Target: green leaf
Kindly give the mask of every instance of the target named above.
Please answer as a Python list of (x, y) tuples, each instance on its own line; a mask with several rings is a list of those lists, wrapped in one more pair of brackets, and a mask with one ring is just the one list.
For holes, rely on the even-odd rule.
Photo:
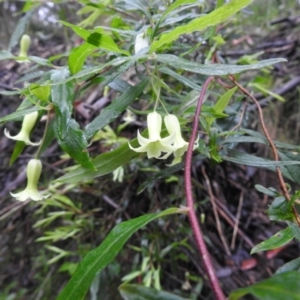
[[(172, 70), (168, 68), (163, 66), (164, 67), (159, 68), (160, 71), (171, 76), (180, 82), (189, 87), (197, 91), (201, 91), (201, 87), (192, 81), (187, 78), (188, 77), (183, 76)], [(199, 98), (199, 95), (198, 96)]]
[(254, 156), (246, 153), (231, 149), (227, 149), (227, 155), (223, 155), (222, 158), (224, 160), (236, 163), (241, 164), (257, 167), (266, 168), (276, 172), (276, 166), (280, 166), (280, 168), (284, 177), (293, 181), (293, 179), (290, 174), (287, 170), (285, 166), (292, 165), (299, 165), (300, 163), (299, 161), (273, 161), (266, 159)]
[(31, 21), (32, 16), (34, 12), (34, 10), (30, 10), (32, 11), (28, 11), (23, 17), (19, 19), (19, 21), (16, 26), (14, 32), (12, 33), (8, 48), (10, 50), (15, 46), (16, 46), (24, 33), (25, 33), (28, 26)]
[(20, 120), (24, 115), (29, 114), (35, 111), (38, 111), (39, 109), (38, 107), (34, 106), (32, 107), (18, 110), (4, 117), (0, 118), (0, 123), (3, 122), (11, 121), (16, 120)]
[[(88, 169), (95, 170), (95, 168), (89, 156), (87, 149), (88, 143), (84, 133), (80, 128), (77, 122), (71, 116), (73, 109), (74, 91), (73, 82), (68, 82), (52, 86), (51, 95), (55, 113), (55, 118), (53, 126), (55, 136), (61, 148), (80, 164)], [(66, 69), (54, 70), (51, 76), (52, 82), (56, 83), (68, 77), (69, 73)]]
[(55, 136), (61, 148), (80, 164), (84, 167), (93, 170), (97, 170), (90, 158), (87, 149), (88, 143), (85, 136), (83, 132), (80, 128), (78, 124), (74, 119), (70, 119), (67, 130), (65, 132), (64, 139), (60, 134), (60, 129), (61, 131), (60, 125), (59, 118), (56, 118), (53, 125), (54, 131)]
[(19, 95), (20, 93), (20, 91), (15, 90), (17, 91), (12, 91), (0, 90), (0, 94), (3, 95), (9, 96), (14, 95)]
[(229, 90), (223, 95), (220, 98), (214, 106), (214, 109), (218, 112), (222, 113), (228, 105), (229, 102), (231, 98), (235, 92), (237, 88), (238, 87), (233, 87), (233, 88)]
[(267, 213), (270, 220), (271, 221), (293, 221), (295, 218), (293, 211), (288, 202), (284, 197), (280, 196), (281, 197), (276, 197), (266, 212)]
[[(57, 127), (57, 131), (61, 140), (68, 134), (68, 129), (69, 123), (71, 119), (71, 115), (73, 110), (74, 90), (73, 82), (68, 82), (60, 84), (53, 86), (51, 91), (52, 101), (54, 108), (56, 116)], [(52, 83), (58, 83), (62, 81), (69, 76), (69, 71), (65, 69), (54, 70), (51, 76)]]
[(251, 254), (264, 251), (278, 248), (285, 245), (291, 241), (294, 237), (293, 233), (290, 227), (286, 227), (288, 228), (281, 230), (274, 235), (268, 239), (260, 243), (251, 249)]
[(220, 142), (221, 145), (225, 144), (238, 143), (257, 143), (266, 144), (267, 142), (267, 140), (266, 139), (261, 137), (243, 136), (230, 136)]
[(30, 80), (38, 78), (38, 79), (42, 78), (45, 73), (45, 71), (37, 71), (35, 72), (31, 72), (22, 76), (17, 80), (16, 79), (15, 83), (24, 82), (24, 81), (29, 82)]
[(150, 222), (158, 218), (168, 215), (183, 212), (183, 211), (177, 208), (171, 208), (159, 213), (149, 214), (123, 222), (115, 226), (102, 243), (98, 247), (87, 254), (78, 266), (73, 276), (58, 297), (57, 300), (82, 300), (89, 288), (96, 274), (99, 272), (115, 259), (117, 255), (129, 238), (138, 230)]
[(112, 104), (102, 110), (99, 116), (95, 118), (92, 122), (87, 125), (85, 131), (87, 139), (91, 138), (97, 131), (102, 129), (105, 126), (110, 123), (114, 120), (141, 94), (148, 84), (148, 79), (146, 79), (134, 86), (132, 86), (123, 94), (119, 97), (114, 100)]
[[(258, 143), (267, 144), (268, 142), (266, 138), (264, 136), (257, 132), (247, 129), (243, 129), (243, 130), (238, 133), (241, 134), (248, 134), (251, 136), (242, 136), (228, 137), (224, 140), (220, 142), (221, 144), (234, 143), (242, 143), (246, 142), (253, 143)], [(297, 145), (293, 145), (277, 141), (273, 141), (277, 149), (278, 148), (282, 148), (286, 150), (287, 149), (299, 152), (300, 151), (300, 147)], [(299, 160), (297, 159), (292, 159), (295, 160)], [(281, 152), (279, 152), (280, 156)], [(287, 159), (285, 160), (289, 160), (291, 159)], [(284, 158), (284, 157), (285, 156), (281, 157)]]
[(229, 296), (229, 300), (237, 300), (247, 294), (251, 294), (256, 297), (260, 300), (273, 300), (277, 299), (292, 300), (299, 300), (300, 290), (300, 273), (295, 271), (290, 271), (292, 272), (287, 272), (276, 275), (269, 278), (260, 282), (245, 288), (238, 289), (232, 292)]
[(262, 193), (269, 196), (274, 197), (276, 197), (278, 194), (275, 189), (274, 191), (273, 188), (266, 188), (258, 184), (255, 185), (256, 190), (257, 190)]
[(285, 264), (276, 270), (275, 275), (287, 272), (294, 271), (300, 271), (300, 257), (299, 257)]
[[(223, 112), (228, 105), (231, 98), (235, 92), (237, 88), (238, 87), (233, 87), (233, 88), (229, 90), (222, 95), (214, 106), (214, 110), (218, 113), (223, 113)], [(213, 123), (214, 119), (215, 118), (209, 117), (207, 119), (208, 124), (210, 125)]]
[(40, 100), (47, 102), (49, 101), (50, 91), (51, 93), (51, 87), (48, 85), (40, 86), (42, 85), (36, 84), (31, 84), (29, 87), (30, 93), (35, 96)]
[(289, 226), (289, 228), (290, 228), (294, 238), (299, 241), (300, 241), (300, 229), (298, 225), (298, 224), (291, 222), (287, 222)]
[(86, 41), (89, 36), (91, 33), (90, 31), (85, 29), (82, 27), (60, 20), (59, 22), (64, 25), (70, 28), (79, 36)]
[(262, 92), (262, 93), (267, 94), (274, 98), (275, 99), (276, 99), (282, 102), (285, 102), (285, 99), (281, 96), (280, 95), (273, 92), (263, 87), (261, 84), (257, 83), (249, 83), (248, 85), (249, 87), (253, 87), (257, 89)]
[[(170, 54), (160, 54), (153, 56), (153, 58), (160, 62), (171, 66), (178, 69), (182, 69), (191, 72), (205, 75), (214, 76), (220, 76), (232, 74), (237, 74), (248, 70), (252, 70), (259, 69), (281, 62), (286, 62), (286, 59), (280, 58), (270, 59), (261, 61), (257, 63), (246, 65), (240, 65), (218, 64), (200, 64), (196, 62), (187, 60)], [(152, 58), (150, 55), (149, 59)]]
[(273, 161), (266, 159), (262, 158), (232, 149), (228, 149), (227, 155), (222, 156), (222, 159), (236, 163), (241, 164), (257, 167), (261, 167), (268, 168), (274, 170), (275, 167), (280, 166), (284, 166), (293, 165), (295, 164), (300, 165), (300, 161)]
[[(108, 152), (102, 154), (92, 160), (92, 162), (97, 170), (93, 171), (83, 167), (79, 167), (63, 176), (55, 180), (64, 183), (76, 183), (87, 180), (95, 178), (110, 173), (119, 167), (125, 164), (138, 154), (129, 148), (128, 144), (124, 144), (115, 150)], [(130, 142), (133, 147), (139, 146), (137, 139)]]
[(69, 55), (68, 62), (69, 68), (72, 74), (75, 74), (81, 70), (84, 63), (86, 59), (96, 48), (96, 47), (92, 45), (87, 43), (83, 43), (83, 44), (79, 46), (72, 49)]
[(179, 38), (180, 35), (192, 33), (192, 32), (206, 29), (207, 27), (217, 25), (225, 21), (230, 17), (248, 5), (253, 1), (251, 0), (233, 0), (208, 14), (192, 20), (188, 24), (176, 27), (176, 28), (166, 33), (164, 33), (160, 36), (159, 40), (153, 42), (151, 46), (150, 51), (151, 52), (155, 51), (160, 48), (164, 45), (170, 43)]
[(11, 52), (6, 50), (2, 50), (1, 52), (0, 50), (0, 60), (10, 59), (14, 59), (15, 57)]
[(107, 68), (120, 66), (127, 62), (132, 62), (132, 65), (133, 64), (139, 60), (144, 60), (148, 58), (148, 55), (141, 54), (137, 54), (132, 56), (126, 57), (118, 57), (110, 61), (105, 64), (98, 66), (94, 66), (84, 69), (77, 73), (72, 76), (68, 77), (61, 81), (56, 83), (51, 83), (52, 86), (65, 83), (72, 81), (76, 79), (85, 78), (85, 81), (88, 76), (93, 76), (106, 69)]
[(121, 295), (124, 300), (187, 300), (187, 298), (183, 298), (179, 296), (164, 291), (158, 290), (141, 285), (135, 284), (125, 284), (127, 283), (120, 285), (119, 290)]
[(85, 40), (88, 44), (92, 45), (96, 48), (100, 48), (109, 51), (122, 54), (129, 55), (131, 54), (127, 51), (120, 49), (114, 41), (109, 35), (105, 34), (102, 28), (96, 28), (95, 30), (91, 31), (85, 29), (76, 25), (74, 25), (64, 21), (59, 21), (64, 25), (70, 27), (73, 31)]
[(14, 149), (13, 154), (11, 156), (9, 163), (10, 167), (13, 164), (22, 152), (25, 147), (25, 143), (22, 141), (17, 141), (15, 146)]
[(123, 54), (128, 55), (130, 55), (131, 54), (127, 51), (120, 49), (114, 41), (109, 35), (105, 34), (102, 28), (96, 28), (92, 34), (88, 37), (87, 42), (90, 43), (90, 38), (91, 40), (92, 36), (97, 37), (97, 47), (98, 47), (107, 51), (111, 51), (111, 52)]
[(198, 0), (177, 0), (168, 7), (163, 14), (160, 21), (166, 17), (169, 13), (177, 8), (177, 7), (182, 6), (188, 4), (194, 3)]
[[(291, 177), (292, 177), (293, 181), (299, 184), (300, 184), (300, 166), (298, 165), (289, 165), (291, 166), (286, 166), (286, 168)], [(300, 161), (300, 154), (295, 152), (278, 152), (279, 155), (282, 160), (287, 161)]]

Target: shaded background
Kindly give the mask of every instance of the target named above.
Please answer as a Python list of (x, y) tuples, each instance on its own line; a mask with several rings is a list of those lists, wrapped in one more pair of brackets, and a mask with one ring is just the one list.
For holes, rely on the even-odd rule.
[[(184, 204), (184, 197), (182, 172), (178, 172), (174, 177), (157, 181), (138, 196), (136, 190), (153, 172), (165, 167), (163, 163), (153, 166), (150, 161), (136, 160), (127, 165), (124, 181), (112, 183), (112, 176), (108, 175), (78, 186), (65, 186), (57, 192), (57, 197), (68, 197), (75, 206), (56, 207), (53, 203), (23, 203), (15, 201), (8, 193), (24, 186), (26, 181), (24, 166), (34, 152), (29, 146), (13, 165), (9, 167), (9, 160), (15, 143), (0, 134), (0, 299), (55, 299), (84, 255), (99, 244), (116, 223), (159, 209)], [(222, 163), (216, 166), (203, 159), (193, 166), (193, 182), (198, 202), (196, 211), (204, 217), (203, 230), (219, 278), (226, 293), (269, 277), (281, 265), (299, 256), (299, 245), (292, 242), (283, 249), (252, 256), (248, 255), (252, 247), (281, 229), (280, 224), (271, 224), (265, 212), (272, 200), (256, 191), (253, 186), (258, 183), (264, 186), (278, 187), (276, 176), (269, 171), (228, 163)], [(257, 97), (263, 106), (267, 124), (272, 138), (294, 144), (299, 144), (299, 89), (300, 77), (299, 40), (300, 8), (297, 1), (257, 1), (239, 15), (235, 22), (231, 22), (222, 33), (227, 41), (220, 51), (225, 60), (237, 60), (244, 56), (262, 52), (258, 59), (277, 57), (288, 58), (288, 63), (274, 66), (269, 77), (271, 90), (283, 96), (286, 101), (280, 102), (257, 92)], [(113, 263), (96, 278), (94, 286), (98, 290), (99, 299), (120, 299), (117, 289), (123, 276), (134, 270), (139, 270), (143, 259), (148, 257), (153, 267), (161, 269), (161, 282), (163, 289), (191, 299), (212, 299), (204, 270), (195, 250), (186, 216), (171, 216), (165, 219), (154, 222), (133, 236)], [(83, 17), (75, 14), (82, 4), (70, 1), (63, 3), (48, 2), (42, 5), (33, 13), (28, 31), (33, 39), (29, 54), (47, 58), (68, 51), (81, 41), (68, 30), (56, 21), (65, 20), (71, 23), (77, 22)], [(4, 1), (0, 3), (0, 50), (7, 49), (11, 36), (20, 17), (24, 2)], [(41, 188), (47, 187), (49, 181), (61, 175), (58, 169), (73, 164), (66, 159), (58, 146), (53, 143), (42, 156), (44, 169)], [(30, 66), (12, 61), (0, 61), (0, 90), (10, 91), (25, 84), (18, 80), (31, 70)], [(22, 101), (18, 97), (0, 94), (0, 118), (15, 110)], [(56, 230), (64, 230), (68, 233), (77, 230), (74, 234), (64, 240), (36, 241), (36, 239)], [(269, 157), (268, 149), (261, 145), (244, 145), (244, 150), (254, 155)], [(99, 102), (103, 95), (101, 90), (88, 90), (86, 96), (94, 104)], [(255, 107), (249, 110), (249, 128), (259, 130)], [(222, 226), (222, 236), (219, 235), (210, 199), (215, 202)], [(110, 148), (100, 142), (91, 147), (91, 153), (98, 153)], [(42, 225), (37, 222), (58, 211), (64, 211), (65, 215), (46, 221)], [(40, 122), (34, 132), (33, 140), (38, 140), (43, 132), (44, 124)], [(4, 125), (13, 133), (17, 133), (20, 123), (10, 122)], [(124, 133), (127, 137), (134, 137), (139, 120)], [(90, 116), (81, 111), (79, 118), (84, 125)], [(233, 234), (238, 215), (240, 220), (238, 234)], [(55, 260), (58, 254), (52, 246), (67, 252)], [(247, 73), (249, 80), (253, 80), (256, 75)], [(13, 53), (18, 54), (18, 46), (14, 46)], [(141, 283), (142, 278), (138, 277), (134, 282)], [(90, 293), (86, 299), (95, 299)], [(105, 18), (95, 23), (106, 22)], [(111, 126), (116, 129), (117, 121)], [(66, 63), (63, 56), (61, 63)]]

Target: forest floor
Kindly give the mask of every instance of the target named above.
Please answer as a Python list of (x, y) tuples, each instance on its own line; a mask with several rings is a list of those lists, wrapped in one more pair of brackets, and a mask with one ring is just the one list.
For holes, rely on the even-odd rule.
[[(280, 225), (271, 224), (265, 212), (272, 200), (256, 191), (255, 184), (278, 187), (277, 177), (271, 171), (225, 162), (216, 166), (205, 160), (193, 165), (193, 175), (195, 187), (195, 195), (201, 200), (197, 207), (198, 213), (206, 216), (202, 226), (218, 277), (224, 290), (227, 294), (234, 289), (252, 284), (270, 276), (281, 265), (299, 256), (299, 243), (291, 242), (282, 248), (250, 256), (250, 251), (252, 247), (281, 229)], [(8, 193), (25, 185), (26, 175), (23, 169), (23, 164), (31, 154), (30, 150), (24, 152), (14, 164), (10, 166), (10, 157), (15, 144), (1, 133), (0, 143), (0, 300), (54, 299), (53, 293), (61, 289), (71, 272), (72, 264), (64, 264), (66, 272), (57, 270), (62, 266), (62, 260), (52, 264), (45, 264), (56, 254), (35, 240), (44, 234), (50, 228), (34, 226), (39, 219), (54, 208), (50, 206), (41, 208), (39, 204), (15, 201)], [(242, 56), (263, 52), (259, 59), (282, 57), (288, 59), (288, 63), (277, 65), (271, 70), (273, 86), (271, 90), (285, 98), (285, 103), (258, 93), (257, 97), (263, 107), (267, 125), (273, 139), (296, 144), (300, 143), (299, 101), (300, 65), (300, 7), (296, 5), (291, 15), (291, 8), (273, 13), (259, 32), (253, 23), (250, 30), (241, 27), (223, 50), (223, 57), (238, 58)], [(141, 215), (167, 202), (178, 205), (183, 194), (179, 187), (182, 182), (180, 171), (173, 184), (168, 184), (164, 181), (157, 181), (152, 185), (153, 189), (137, 196), (136, 190), (143, 181), (147, 179), (147, 174), (137, 170), (135, 177), (120, 183), (116, 182), (111, 189), (112, 175), (102, 177), (89, 184), (66, 189), (66, 193), (79, 208), (82, 213), (80, 220), (85, 223), (78, 239), (58, 241), (55, 246), (77, 254), (69, 260), (75, 263), (78, 258), (100, 242), (103, 237), (115, 224), (118, 219), (122, 220)], [(170, 235), (178, 235), (175, 240), (178, 243), (173, 252), (168, 253), (163, 261), (153, 257), (154, 264), (160, 265), (164, 270), (162, 281), (163, 288), (170, 291), (184, 290), (188, 296), (193, 286), (196, 295), (195, 285), (203, 291), (196, 299), (210, 299), (211, 295), (207, 285), (205, 272), (193, 249), (185, 246), (194, 242), (187, 236), (191, 233), (183, 227), (179, 235), (176, 231), (178, 224), (187, 220), (177, 217), (172, 217), (164, 224), (163, 231), (155, 224), (135, 235), (117, 259), (101, 278), (101, 287), (106, 295), (104, 299), (115, 299), (116, 288), (120, 283), (120, 272), (124, 275), (132, 269), (131, 261), (138, 255), (136, 248), (141, 247), (140, 241), (143, 240), (149, 252), (143, 255), (155, 257), (161, 254), (152, 248), (165, 249), (166, 245), (171, 245), (174, 240)], [(27, 65), (12, 61), (0, 63), (0, 90), (11, 91), (17, 87), (21, 87), (23, 83), (17, 82)], [(54, 144), (43, 155), (47, 160), (46, 170), (50, 179), (57, 171), (56, 166), (67, 164), (58, 146)], [(43, 44), (34, 49), (35, 54), (47, 56), (62, 52), (65, 47), (58, 42), (44, 40)], [(0, 95), (0, 118), (18, 108), (20, 100), (14, 96)], [(244, 145), (246, 152), (260, 156), (268, 155), (268, 148), (260, 145)], [(253, 116), (252, 129), (259, 128), (254, 107), (252, 109)], [(15, 133), (14, 123), (8, 123), (0, 128), (2, 133), (5, 127)], [(178, 266), (171, 265), (171, 258), (178, 257)], [(98, 144), (91, 152), (105, 146)], [(133, 129), (125, 133), (132, 136)], [(128, 168), (138, 168), (135, 164)], [(217, 214), (220, 224), (216, 223)], [(59, 226), (59, 220), (53, 224)], [(291, 184), (294, 189), (300, 188)], [(85, 203), (79, 204), (83, 198)], [(35, 133), (40, 133), (38, 127)]]

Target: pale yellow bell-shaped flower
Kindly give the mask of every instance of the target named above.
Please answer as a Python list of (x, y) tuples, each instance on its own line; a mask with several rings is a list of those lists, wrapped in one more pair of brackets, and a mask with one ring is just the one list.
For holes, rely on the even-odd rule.
[(27, 169), (27, 187), (22, 191), (16, 194), (12, 193), (11, 194), (13, 197), (20, 201), (25, 201), (29, 199), (36, 201), (42, 200), (49, 197), (49, 193), (48, 195), (42, 195), (42, 193), (38, 191), (37, 187), (38, 183), (42, 170), (42, 164), (40, 160), (36, 159), (32, 159), (28, 162)]
[(175, 138), (174, 143), (173, 145), (175, 149), (174, 153), (174, 157), (180, 157), (186, 152), (189, 143), (185, 141), (182, 137), (180, 124), (178, 119), (175, 115), (171, 114), (169, 114), (164, 118), (164, 122), (169, 134), (175, 134)]
[(35, 146), (39, 146), (41, 142), (41, 141), (34, 143), (30, 141), (30, 133), (32, 130), (35, 124), (38, 117), (38, 112), (36, 111), (29, 114), (25, 115), (20, 132), (15, 136), (11, 136), (8, 130), (5, 128), (4, 132), (5, 136), (11, 139), (15, 140), (22, 141), (27, 145)]
[[(133, 150), (137, 152), (146, 152), (148, 158), (160, 158), (160, 159), (168, 157), (174, 150), (173, 144), (174, 142), (175, 134), (172, 134), (164, 138), (160, 136), (162, 124), (162, 119), (161, 115), (156, 112), (153, 112), (148, 114), (147, 118), (147, 122), (149, 138), (145, 138), (139, 134), (138, 130), (138, 138), (137, 136), (138, 141), (141, 146), (137, 148), (133, 148), (129, 142), (129, 147)], [(165, 156), (161, 157), (162, 152), (167, 154)]]

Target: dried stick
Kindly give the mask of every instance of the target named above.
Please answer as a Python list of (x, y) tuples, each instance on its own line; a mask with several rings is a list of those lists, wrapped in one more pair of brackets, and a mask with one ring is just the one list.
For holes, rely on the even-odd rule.
[(209, 84), (213, 79), (213, 77), (209, 77), (205, 82), (202, 88), (197, 105), (193, 126), (192, 134), (190, 138), (185, 163), (185, 190), (187, 205), (189, 209), (188, 212), (188, 216), (191, 227), (194, 234), (196, 244), (199, 252), (202, 258), (205, 269), (216, 300), (224, 300), (226, 299), (222, 290), (220, 286), (214, 269), (211, 261), (210, 256), (204, 241), (203, 237), (194, 208), (194, 201), (192, 193), (191, 173), (192, 153), (198, 130), (199, 118), (203, 102), (204, 96)]
[(230, 256), (231, 254), (230, 250), (223, 232), (219, 216), (216, 203), (215, 204), (215, 199), (211, 185), (208, 177), (205, 170), (204, 166), (201, 167), (201, 168), (206, 184), (210, 200), (213, 208), (213, 212), (215, 217), (217, 229), (219, 235), (224, 247), (226, 254)]
[(235, 245), (236, 237), (239, 225), (239, 222), (241, 214), (242, 208), (244, 197), (244, 191), (242, 190), (240, 195), (238, 208), (236, 217), (236, 221), (234, 227), (232, 240), (231, 245), (231, 246), (232, 251), (235, 247)]
[[(268, 132), (264, 121), (262, 109), (259, 103), (255, 97), (246, 89), (237, 82), (235, 78), (231, 75), (228, 75), (229, 79), (246, 95), (252, 99), (252, 100), (255, 104), (257, 108), (259, 115), (260, 122), (265, 136), (271, 148), (274, 158), (275, 161), (279, 161), (279, 158), (277, 150)], [(287, 187), (284, 181), (280, 168), (277, 165), (276, 170), (276, 171), (280, 186), (281, 189), (285, 198), (290, 202), (291, 198), (287, 189)], [(294, 214), (298, 224), (299, 227), (300, 225), (300, 218), (298, 213), (294, 205), (292, 206), (293, 212)]]

